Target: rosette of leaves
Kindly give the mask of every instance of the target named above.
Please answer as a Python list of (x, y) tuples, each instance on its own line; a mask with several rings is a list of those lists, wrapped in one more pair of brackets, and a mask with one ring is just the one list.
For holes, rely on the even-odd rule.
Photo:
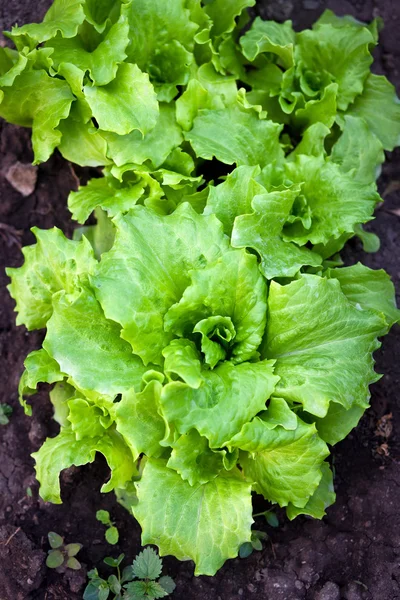
[[(94, 0), (55, 0), (42, 22), (15, 27), (7, 35), (15, 44), (17, 50), (0, 49), (0, 115), (11, 122), (33, 128), (32, 139), (36, 163), (47, 160), (57, 146), (67, 160), (88, 166), (102, 166), (115, 162), (118, 166), (122, 156), (126, 162), (141, 164), (153, 160), (163, 162), (174, 148), (179, 146), (183, 138), (174, 118), (174, 99), (201, 65), (207, 64), (219, 79), (225, 78), (224, 56), (228, 46), (233, 46), (237, 29), (235, 20), (245, 8), (254, 4), (255, 0), (233, 0), (226, 11), (221, 0), (214, 0), (205, 6), (200, 0), (172, 0), (166, 3), (162, 0), (122, 0), (98, 2)], [(163, 141), (156, 149), (154, 138), (162, 130)], [(146, 142), (143, 148), (140, 142), (144, 135)], [(28, 100), (16, 102), (22, 95)]]
[[(93, 461), (97, 452), (104, 454), (112, 473), (102, 492), (117, 489), (143, 528), (142, 542), (158, 544), (161, 555), (172, 554), (181, 560), (194, 559), (197, 574), (214, 574), (227, 558), (237, 556), (240, 545), (251, 541), (251, 490), (286, 508), (290, 519), (301, 513), (321, 518), (334, 497), (327, 445), (341, 440), (355, 426), (369, 403), (369, 385), (380, 377), (374, 372), (372, 352), (379, 346), (378, 337), (384, 335), (398, 318), (392, 282), (383, 271), (374, 271), (360, 265), (340, 269), (321, 265), (315, 274), (300, 271), (270, 283), (261, 258), (244, 248), (232, 248), (223, 214), (199, 214), (185, 201), (168, 216), (141, 205), (113, 218), (116, 235), (111, 247), (97, 262), (88, 240), (68, 241), (59, 230), (35, 231), (38, 244), (24, 249), (25, 263), (20, 269), (9, 269), (11, 294), (17, 302), (18, 322), (31, 329), (47, 327), (43, 348), (28, 355), (20, 385), (21, 399), (34, 393), (39, 382), (56, 383), (50, 395), (61, 433), (47, 440), (34, 456), (42, 498), (60, 503), (59, 471)], [(280, 262), (279, 245), (272, 244), (268, 252)], [(132, 481), (136, 482), (136, 499), (131, 494)]]
[(51, 548), (48, 552), (46, 562), (46, 566), (53, 569), (57, 569), (62, 572), (67, 568), (75, 570), (79, 570), (82, 566), (76, 558), (76, 556), (82, 548), (82, 544), (74, 543), (64, 544), (64, 538), (54, 532), (48, 532), (48, 540)]
[(274, 121), (285, 123), (299, 134), (316, 122), (322, 123), (331, 129), (336, 123), (343, 130), (347, 114), (368, 125), (370, 143), (374, 145), (379, 141), (384, 149), (391, 150), (399, 144), (399, 108), (394, 88), (385, 77), (371, 74), (370, 67), (373, 61), (371, 52), (378, 42), (379, 29), (383, 26), (379, 19), (374, 21), (368, 26), (350, 16), (338, 17), (327, 9), (310, 30), (294, 32), (291, 21), (279, 23), (256, 18), (251, 28), (239, 39), (243, 54), (253, 67), (246, 74), (246, 81), (252, 88), (249, 98), (251, 102), (262, 105)]

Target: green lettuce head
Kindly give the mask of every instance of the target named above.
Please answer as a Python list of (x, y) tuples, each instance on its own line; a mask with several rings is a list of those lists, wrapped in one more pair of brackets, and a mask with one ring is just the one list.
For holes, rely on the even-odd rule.
[(186, 202), (167, 216), (140, 205), (112, 219), (117, 234), (110, 250), (97, 262), (85, 237), (79, 242), (67, 240), (57, 229), (35, 233), (39, 242), (25, 250), (25, 266), (9, 270), (11, 292), (17, 302), (18, 322), (33, 328), (47, 326), (43, 348), (28, 355), (20, 387), (21, 398), (35, 392), (38, 382), (56, 383), (51, 396), (61, 433), (45, 442), (34, 456), (43, 499), (60, 503), (59, 472), (66, 467), (93, 461), (97, 451), (105, 455), (112, 474), (103, 491), (128, 488), (136, 481), (137, 500), (130, 505), (143, 530), (143, 543), (157, 543), (161, 553), (195, 561), (197, 574), (214, 574), (251, 536), (251, 490), (286, 508), (290, 518), (302, 513), (320, 517), (334, 499), (327, 444), (340, 441), (357, 422), (368, 404), (368, 385), (377, 379), (371, 353), (379, 346), (377, 340), (398, 317), (393, 299), (393, 287), (385, 273), (358, 266), (312, 274), (301, 274), (285, 285), (266, 280), (255, 254), (232, 247), (216, 215), (200, 215)]

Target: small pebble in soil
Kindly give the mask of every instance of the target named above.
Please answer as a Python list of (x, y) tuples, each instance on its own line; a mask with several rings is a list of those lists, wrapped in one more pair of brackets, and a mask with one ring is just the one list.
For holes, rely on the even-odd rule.
[(328, 581), (324, 585), (320, 591), (315, 595), (315, 600), (340, 600), (340, 590), (338, 585), (333, 582)]

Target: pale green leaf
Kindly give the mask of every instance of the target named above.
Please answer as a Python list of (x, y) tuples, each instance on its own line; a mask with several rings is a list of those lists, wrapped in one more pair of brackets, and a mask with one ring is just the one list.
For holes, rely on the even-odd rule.
[(163, 449), (160, 445), (161, 440), (165, 437), (165, 423), (160, 413), (160, 397), (162, 386), (160, 382), (153, 380), (148, 383), (146, 387), (142, 392), (135, 393), (133, 389), (123, 394), (121, 401), (117, 403), (115, 422), (117, 430), (123, 437), (126, 443), (130, 448), (135, 459), (142, 453), (151, 456), (159, 457), (162, 453)]
[(171, 216), (161, 216), (143, 207), (136, 207), (126, 216), (117, 216), (114, 220), (117, 230), (116, 241), (111, 251), (104, 255), (93, 280), (96, 293), (107, 317), (121, 324), (123, 328), (121, 334), (124, 339), (129, 341), (135, 353), (139, 355), (145, 363), (162, 364), (162, 351), (174, 337), (171, 333), (165, 332), (163, 322), (164, 316), (170, 307), (180, 299), (184, 290), (190, 282), (188, 271), (195, 268), (201, 268), (221, 255), (229, 247), (222, 231), (222, 226), (214, 216), (200, 216), (187, 204), (182, 204)]
[[(253, 356), (261, 342), (266, 323), (266, 284), (259, 271), (256, 258), (242, 250), (238, 251), (232, 250), (204, 269), (191, 271), (191, 283), (184, 292), (180, 301), (169, 309), (164, 318), (164, 327), (167, 332), (171, 332), (181, 337), (188, 337), (193, 333), (200, 333), (202, 338), (202, 350), (206, 357), (206, 361), (212, 368), (229, 353), (233, 362), (243, 362)], [(212, 349), (211, 344), (216, 344), (221, 351), (219, 356), (216, 348)], [(217, 360), (207, 361), (207, 354)]]
[(349, 115), (345, 115), (343, 125), (343, 132), (334, 146), (330, 157), (332, 161), (340, 165), (343, 172), (348, 173), (357, 181), (363, 184), (375, 183), (380, 170), (380, 165), (384, 162), (385, 158), (382, 145), (378, 138), (370, 128), (365, 120)]
[[(391, 151), (400, 144), (400, 102), (393, 85), (383, 76), (370, 74), (365, 83), (362, 93), (349, 108), (348, 114), (365, 120), (371, 132), (374, 133), (381, 142), (385, 150)], [(343, 118), (340, 114), (339, 123), (343, 123)]]
[(314, 91), (325, 79), (336, 82), (339, 86), (338, 99), (338, 107), (342, 110), (346, 110), (355, 99), (357, 95), (361, 94), (373, 59), (370, 53), (370, 49), (375, 43), (373, 36), (367, 27), (349, 26), (336, 28), (329, 24), (318, 24), (311, 30), (304, 30), (296, 35), (295, 61), (301, 65), (303, 80), (303, 91), (306, 82), (308, 93), (310, 88)]
[(303, 265), (317, 266), (321, 264), (321, 259), (318, 255), (307, 248), (301, 248), (288, 241), (284, 241), (283, 228), (291, 213), (294, 204), (301, 188), (295, 185), (291, 187), (255, 196), (252, 202), (252, 207), (256, 212), (239, 216), (235, 219), (234, 227), (232, 233), (232, 246), (237, 247), (250, 247), (257, 251), (261, 259), (260, 270), (267, 279), (278, 277), (293, 277)]
[(100, 208), (108, 213), (112, 217), (121, 212), (126, 212), (135, 205), (144, 193), (146, 184), (144, 180), (139, 180), (131, 185), (124, 185), (119, 183), (116, 179), (111, 176), (107, 176), (102, 178), (96, 178), (90, 179), (87, 185), (80, 187), (77, 192), (71, 192), (68, 198), (68, 206), (74, 218), (80, 223), (84, 223), (95, 209)]
[(134, 387), (140, 389), (141, 379), (146, 369), (140, 359), (132, 354), (129, 344), (120, 338), (120, 329), (117, 324), (106, 319), (100, 305), (88, 289), (83, 288), (75, 300), (69, 300), (65, 293), (60, 293), (53, 297), (54, 312), (52, 317), (47, 324), (47, 333), (43, 346), (58, 362), (62, 370), (68, 374), (72, 380), (80, 389), (94, 391), (99, 394), (112, 397), (129, 390)]
[(342, 291), (353, 305), (371, 310), (384, 317), (389, 328), (400, 319), (400, 312), (396, 305), (395, 289), (389, 275), (383, 270), (374, 270), (359, 263), (350, 267), (329, 269), (323, 274), (330, 278), (334, 278), (339, 280)]
[(86, 438), (77, 442), (73, 431), (65, 428), (54, 438), (47, 438), (39, 451), (32, 454), (36, 464), (35, 468), (37, 478), (40, 483), (40, 495), (45, 501), (61, 504), (59, 475), (61, 471), (74, 465), (79, 466), (93, 462), (97, 451), (104, 455), (112, 472), (110, 480), (102, 486), (102, 492), (108, 492), (116, 487), (123, 488), (128, 481), (135, 475), (136, 471), (129, 448), (125, 444), (119, 434), (111, 430), (101, 437), (97, 438)]
[(170, 457), (167, 463), (168, 468), (173, 469), (178, 472), (183, 479), (188, 481), (192, 486), (198, 483), (203, 484), (215, 478), (224, 468), (224, 458), (226, 454), (226, 450), (214, 451), (210, 449), (207, 439), (199, 435), (197, 431), (193, 429), (186, 434), (179, 437), (173, 445), (173, 449)]
[(62, 372), (58, 364), (43, 348), (37, 351), (32, 351), (25, 360), (24, 364), (25, 370), (20, 380), (18, 389), (19, 393), (19, 399), (21, 404), (24, 408), (26, 414), (31, 415), (32, 411), (31, 407), (24, 400), (24, 395), (33, 395), (37, 390), (38, 383), (46, 383), (50, 384), (61, 381), (66, 377)]
[(193, 341), (185, 339), (174, 339), (162, 352), (165, 360), (163, 370), (170, 381), (172, 381), (178, 377), (180, 378), (191, 387), (196, 388), (200, 387), (203, 380), (201, 369), (201, 357)]
[(166, 467), (164, 461), (151, 459), (146, 464), (141, 481), (137, 484), (139, 503), (133, 509), (134, 514), (142, 527), (142, 544), (153, 543), (158, 545), (161, 555), (173, 554), (180, 560), (194, 560), (196, 564), (195, 574), (214, 575), (226, 559), (236, 557), (241, 544), (250, 540), (251, 532), (252, 514), (250, 484), (231, 473), (216, 478), (205, 484), (196, 484), (192, 487), (174, 471)]
[(292, 520), (300, 514), (304, 514), (321, 520), (326, 513), (325, 509), (335, 502), (336, 496), (333, 485), (333, 474), (326, 461), (321, 464), (322, 477), (317, 488), (305, 506), (300, 508), (290, 503), (285, 510), (289, 519)]
[[(63, 80), (51, 77), (42, 69), (23, 71), (15, 80), (12, 87), (4, 88), (4, 95), (0, 104), (0, 116), (12, 123), (26, 127), (32, 127), (32, 141), (35, 157), (35, 164), (46, 161), (60, 142), (61, 134), (57, 129), (61, 120), (68, 117), (74, 97), (71, 92), (69, 85)], [(21, 102), (21, 98), (26, 99)]]
[(18, 314), (16, 321), (18, 325), (23, 324), (30, 330), (44, 328), (53, 311), (52, 298), (55, 293), (61, 290), (71, 293), (76, 289), (77, 277), (81, 274), (91, 272), (96, 263), (91, 246), (85, 238), (80, 243), (66, 239), (62, 232), (56, 228), (48, 230), (40, 230), (34, 227), (32, 230), (37, 240), (36, 244), (23, 249), (25, 260), (24, 265), (17, 269), (7, 269), (7, 273), (11, 278), (11, 283), (8, 287), (10, 294), (16, 301), (16, 310)]
[(287, 224), (284, 229), (284, 239), (303, 245), (309, 241), (313, 244), (327, 244), (331, 238), (338, 238), (345, 233), (353, 233), (357, 224), (365, 223), (372, 219), (373, 211), (380, 198), (373, 186), (362, 184), (353, 178), (351, 174), (343, 172), (339, 166), (332, 162), (326, 162), (322, 156), (318, 157), (299, 155), (294, 160), (286, 163), (286, 176), (295, 183), (302, 184), (302, 195), (310, 212), (311, 222), (309, 227), (305, 227), (301, 219)]
[(284, 68), (290, 68), (294, 63), (294, 52), (295, 34), (293, 30), (291, 21), (286, 21), (283, 23), (278, 23), (274, 21), (265, 21), (258, 17), (254, 21), (251, 28), (240, 40), (240, 44), (242, 48), (244, 56), (250, 61), (254, 61), (260, 53), (270, 53), (276, 55)]
[(273, 397), (268, 404), (268, 408), (265, 414), (264, 421), (268, 427), (272, 429), (279, 425), (280, 426), (287, 430), (294, 430), (297, 426), (297, 419), (296, 415), (289, 407), (285, 399)]
[(275, 394), (289, 401), (302, 403), (305, 410), (319, 417), (325, 417), (331, 402), (336, 402), (349, 409), (353, 404), (366, 405), (369, 398), (368, 385), (380, 378), (373, 370), (373, 351), (380, 347), (377, 338), (385, 332), (386, 326), (382, 318), (366, 309), (352, 305), (341, 290), (339, 281), (312, 275), (303, 275), (299, 279), (286, 286), (281, 286), (275, 282), (271, 282), (269, 298), (269, 320), (263, 356), (276, 359), (275, 372), (280, 377)]
[[(194, 37), (200, 25), (190, 20), (190, 13), (184, 0), (137, 0), (124, 5), (122, 11), (128, 19), (130, 27), (130, 44), (128, 48), (128, 60), (137, 64), (141, 70), (146, 70), (150, 75), (151, 79), (160, 84), (186, 84), (193, 59)], [(172, 96), (176, 94), (172, 91)]]
[(293, 430), (287, 430), (280, 426), (270, 429), (263, 419), (256, 417), (251, 423), (246, 423), (241, 431), (231, 439), (229, 445), (238, 447), (245, 451), (240, 454), (239, 462), (247, 479), (254, 482), (254, 489), (259, 493), (263, 494), (265, 498), (282, 506), (286, 506), (290, 503), (300, 507), (305, 506), (309, 498), (313, 494), (321, 479), (321, 463), (329, 453), (327, 446), (318, 436), (315, 425), (309, 425), (297, 418), (297, 428)]
[(81, 166), (90, 167), (104, 166), (112, 162), (106, 157), (107, 148), (107, 144), (103, 136), (90, 120), (87, 124), (82, 120), (78, 118), (73, 105), (70, 116), (66, 119), (60, 122), (58, 129), (62, 136), (58, 145), (58, 149), (64, 158)]
[(143, 137), (140, 131), (135, 130), (124, 136), (106, 132), (103, 134), (108, 144), (108, 150), (107, 155), (114, 161), (117, 166), (122, 166), (128, 163), (134, 163), (139, 165), (147, 161), (150, 161), (154, 169), (160, 167), (166, 160), (173, 149), (179, 146), (183, 138), (181, 130), (176, 121), (174, 105), (160, 104), (159, 110), (160, 110), (159, 116), (154, 128)]
[(161, 401), (162, 410), (168, 422), (173, 423), (181, 434), (187, 433), (192, 427), (208, 439), (212, 448), (221, 448), (240, 430), (242, 426), (259, 412), (265, 409), (267, 400), (271, 395), (277, 382), (277, 378), (273, 373), (273, 361), (263, 361), (256, 363), (242, 363), (236, 366), (229, 362), (223, 363), (211, 371), (203, 371), (204, 382), (198, 389), (194, 389), (186, 384), (179, 382), (168, 383), (162, 390)]
[(87, 50), (84, 38), (80, 36), (68, 39), (58, 36), (49, 42), (46, 46), (54, 50), (51, 57), (54, 62), (54, 69), (63, 63), (71, 63), (84, 72), (88, 72), (93, 82), (97, 86), (103, 86), (109, 84), (116, 76), (118, 65), (123, 62), (127, 56), (125, 50), (129, 42), (128, 34), (129, 28), (126, 18), (122, 16), (110, 29), (94, 50), (90, 51)]
[(14, 27), (9, 35), (18, 44), (18, 38), (22, 36), (22, 45), (26, 37), (35, 45), (53, 38), (59, 33), (65, 38), (72, 38), (76, 36), (79, 26), (83, 23), (85, 16), (83, 8), (84, 0), (55, 0), (46, 14), (42, 23), (36, 24), (28, 24), (21, 27)]
[(214, 157), (220, 161), (227, 164), (247, 165), (251, 166), (256, 165), (264, 166), (275, 161), (280, 161), (283, 157), (283, 152), (279, 143), (279, 136), (282, 126), (271, 121), (260, 118), (254, 110), (247, 110), (237, 105), (233, 105), (221, 110), (200, 110), (195, 120), (192, 130), (186, 133), (185, 137), (191, 144), (197, 156), (209, 160)]
[(254, 197), (265, 192), (265, 188), (256, 181), (255, 177), (259, 174), (260, 170), (258, 166), (240, 166), (235, 169), (227, 176), (226, 180), (218, 185), (210, 187), (207, 204), (203, 214), (215, 214), (224, 226), (224, 230), (227, 235), (231, 234), (235, 219), (239, 215), (252, 213), (253, 211), (251, 204)]
[(330, 445), (334, 445), (345, 438), (358, 424), (368, 405), (366, 404), (361, 405), (355, 404), (348, 409), (337, 403), (331, 403), (328, 410), (327, 414), (323, 417), (315, 419), (316, 426), (320, 437)]
[(149, 80), (148, 74), (143, 72), (135, 65), (123, 63), (119, 67), (115, 79), (105, 86), (99, 87), (87, 85), (83, 88), (86, 99), (101, 130), (114, 132), (120, 135), (125, 135), (136, 129), (144, 135), (153, 129), (156, 124), (159, 112), (158, 104), (154, 90)]
[(212, 0), (206, 3), (205, 11), (213, 23), (211, 31), (212, 37), (217, 37), (232, 32), (236, 26), (236, 20), (246, 8), (254, 6), (256, 0), (230, 0), (227, 3), (226, 0)]

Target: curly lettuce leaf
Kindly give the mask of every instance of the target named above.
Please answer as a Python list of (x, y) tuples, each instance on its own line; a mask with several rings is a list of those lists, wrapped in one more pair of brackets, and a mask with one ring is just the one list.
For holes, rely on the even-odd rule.
[(36, 476), (40, 484), (40, 494), (45, 501), (57, 504), (61, 504), (59, 475), (61, 471), (72, 466), (80, 466), (94, 461), (96, 452), (103, 454), (106, 459), (111, 470), (111, 476), (108, 482), (103, 485), (101, 489), (103, 493), (108, 492), (116, 488), (125, 488), (127, 484), (137, 472), (130, 450), (125, 444), (121, 436), (115, 431), (111, 429), (102, 436), (93, 438), (84, 438), (78, 441), (71, 429), (63, 428), (55, 438), (47, 438), (39, 450), (31, 455), (35, 461)]
[(53, 50), (51, 56), (56, 70), (61, 63), (70, 63), (84, 72), (88, 72), (93, 83), (98, 86), (103, 86), (109, 84), (116, 76), (118, 67), (127, 57), (125, 51), (129, 41), (129, 26), (126, 18), (122, 15), (116, 24), (115, 22), (94, 49), (87, 50), (84, 35), (67, 38), (59, 35), (45, 45)]
[(162, 386), (159, 381), (153, 380), (148, 383), (143, 391), (137, 393), (132, 389), (122, 395), (121, 401), (117, 403), (115, 415), (115, 423), (117, 431), (120, 433), (129, 447), (135, 460), (143, 453), (147, 456), (159, 458), (164, 450), (160, 445), (160, 441), (165, 437), (165, 422), (161, 415), (160, 406), (160, 398)]
[(106, 132), (103, 134), (108, 146), (107, 154), (117, 166), (122, 166), (130, 163), (134, 163), (140, 165), (149, 160), (154, 169), (158, 168), (166, 161), (172, 150), (180, 145), (183, 139), (182, 132), (176, 121), (175, 114), (175, 110), (173, 104), (166, 104), (162, 103), (159, 107), (159, 116), (157, 121), (155, 127), (144, 136), (142, 136), (140, 131), (135, 130), (127, 135), (122, 136), (115, 133), (110, 133)]
[(310, 156), (299, 154), (294, 160), (286, 162), (286, 176), (295, 183), (303, 184), (301, 193), (310, 212), (311, 223), (306, 223), (300, 218), (286, 224), (283, 231), (285, 240), (295, 242), (300, 245), (304, 245), (308, 242), (315, 244), (326, 244), (333, 238), (338, 238), (345, 233), (354, 233), (356, 225), (367, 222), (372, 219), (375, 206), (380, 199), (379, 195), (371, 185), (362, 184), (354, 179), (350, 173), (344, 173), (338, 165), (332, 162), (327, 162), (323, 157)]
[(159, 108), (155, 92), (147, 73), (141, 71), (137, 65), (122, 63), (118, 68), (115, 78), (109, 83), (100, 87), (88, 84), (84, 86), (85, 97), (98, 124), (100, 129), (123, 135), (129, 134), (132, 130), (138, 130), (144, 135), (155, 127), (159, 114)]
[(286, 70), (294, 65), (294, 55), (295, 33), (292, 27), (292, 21), (286, 21), (283, 23), (278, 23), (274, 21), (263, 21), (260, 17), (256, 17), (251, 27), (240, 40), (240, 44), (244, 55), (249, 61), (253, 62), (260, 53), (267, 53), (276, 55), (278, 60)]
[[(178, 438), (173, 444), (171, 455), (167, 463), (167, 467), (178, 472), (180, 476), (192, 486), (197, 483), (204, 484), (214, 479), (225, 467), (224, 460), (227, 454), (226, 450), (211, 450), (206, 438), (200, 435), (197, 431), (193, 429)], [(231, 468), (235, 467), (234, 463)]]
[(345, 438), (358, 424), (365, 411), (368, 407), (368, 404), (355, 404), (349, 408), (345, 408), (341, 404), (335, 403), (331, 403), (327, 413), (324, 417), (314, 419), (320, 437), (328, 444), (334, 445)]
[(301, 514), (304, 514), (321, 520), (325, 514), (326, 508), (333, 504), (335, 502), (336, 496), (333, 485), (333, 475), (331, 470), (326, 462), (321, 464), (322, 477), (317, 488), (305, 506), (300, 508), (290, 503), (285, 510), (289, 519), (292, 520)]
[(191, 67), (194, 61), (193, 53), (194, 45), (194, 37), (199, 28), (198, 24), (191, 20), (191, 15), (185, 0), (172, 0), (168, 2), (161, 0), (138, 0), (124, 5), (122, 12), (128, 19), (130, 30), (130, 42), (127, 52), (129, 61), (137, 64), (140, 69), (148, 72), (152, 81), (160, 88), (163, 94), (162, 100), (169, 101), (177, 94), (176, 85), (182, 85), (187, 83)]
[(84, 223), (95, 209), (99, 207), (106, 212), (112, 217), (121, 212), (126, 212), (133, 207), (145, 192), (146, 183), (144, 180), (140, 180), (128, 186), (121, 185), (114, 177), (111, 176), (102, 178), (89, 180), (88, 184), (79, 188), (78, 192), (71, 192), (68, 199), (68, 207), (72, 214), (74, 219), (80, 223)]
[(349, 114), (344, 116), (343, 127), (343, 132), (338, 141), (334, 145), (330, 157), (332, 161), (340, 165), (342, 171), (350, 174), (355, 181), (359, 181), (362, 184), (374, 184), (380, 172), (380, 165), (384, 162), (385, 158), (382, 144), (379, 139), (369, 127), (364, 119), (357, 118)]
[(231, 235), (236, 216), (244, 214), (248, 214), (252, 212), (252, 208), (251, 204), (254, 197), (259, 194), (265, 193), (265, 188), (255, 180), (260, 171), (259, 166), (240, 166), (233, 170), (221, 184), (211, 187), (204, 212), (204, 214), (215, 214), (222, 223), (224, 227), (224, 231), (227, 235)]
[(314, 424), (306, 424), (298, 418), (296, 429), (288, 430), (279, 425), (272, 429), (268, 426), (268, 416), (263, 418), (257, 417), (244, 425), (242, 430), (230, 440), (229, 446), (239, 447), (241, 451), (239, 461), (246, 478), (254, 482), (253, 488), (271, 502), (275, 502), (282, 506), (286, 506), (290, 503), (301, 508), (305, 506), (317, 488), (322, 476), (321, 469), (322, 461), (328, 456), (329, 451), (326, 445), (319, 437)]
[[(202, 349), (206, 357), (206, 362), (212, 368), (221, 360), (228, 358), (234, 362), (241, 362), (251, 359), (260, 344), (266, 326), (267, 292), (266, 285), (259, 271), (256, 258), (243, 251), (230, 251), (203, 269), (194, 271), (190, 274), (191, 283), (184, 292), (180, 301), (169, 309), (164, 318), (164, 329), (181, 337), (188, 337), (193, 333), (199, 333), (202, 338)], [(223, 352), (215, 361), (209, 358), (214, 355), (212, 344)]]
[[(349, 108), (347, 114), (363, 119), (367, 124), (370, 131), (375, 134), (382, 144), (385, 150), (391, 151), (400, 144), (400, 102), (393, 85), (388, 81), (386, 77), (373, 74), (370, 74), (366, 81), (361, 94), (356, 98), (354, 103)], [(338, 118), (339, 123), (343, 124), (343, 115), (339, 113)]]
[(25, 369), (20, 380), (18, 390), (20, 403), (24, 408), (25, 414), (32, 415), (32, 407), (26, 403), (23, 397), (33, 395), (37, 390), (38, 383), (46, 383), (51, 384), (56, 382), (63, 381), (66, 375), (62, 373), (59, 365), (43, 348), (36, 351), (32, 351), (27, 357), (24, 362)]
[[(66, 81), (51, 77), (42, 69), (26, 69), (16, 77), (11, 87), (3, 88), (3, 96), (0, 103), (0, 116), (11, 123), (27, 127), (32, 127), (32, 142), (35, 158), (34, 164), (46, 161), (61, 141), (61, 134), (57, 129), (61, 120), (68, 118), (74, 97)], [(21, 98), (25, 99), (21, 103)]]
[(197, 157), (210, 160), (214, 157), (220, 161), (227, 164), (246, 165), (250, 166), (259, 165), (263, 167), (267, 164), (282, 160), (283, 154), (279, 141), (279, 135), (282, 129), (281, 125), (265, 119), (260, 118), (256, 111), (242, 107), (237, 104), (221, 110), (200, 110), (194, 121), (193, 128), (185, 134), (185, 138), (189, 141)]
[(329, 269), (323, 273), (327, 278), (334, 278), (339, 280), (342, 291), (351, 303), (358, 308), (361, 307), (375, 312), (384, 318), (387, 324), (388, 329), (395, 323), (399, 322), (400, 316), (400, 311), (396, 305), (395, 289), (389, 275), (383, 270), (373, 270), (359, 263), (349, 267), (347, 267)]
[(376, 42), (373, 35), (367, 27), (353, 26), (349, 23), (340, 27), (335, 27), (331, 24), (317, 23), (312, 30), (304, 30), (296, 35), (295, 60), (300, 70), (300, 86), (303, 92), (310, 96), (317, 92), (325, 82), (336, 82), (339, 87), (337, 102), (339, 110), (346, 110), (356, 97), (362, 93), (373, 60), (370, 51)]
[(165, 360), (163, 369), (169, 381), (174, 381), (178, 377), (191, 387), (196, 389), (199, 388), (203, 381), (201, 369), (201, 356), (194, 342), (187, 339), (174, 339), (162, 352)]
[(321, 257), (307, 248), (300, 248), (295, 244), (285, 240), (282, 233), (284, 226), (290, 215), (295, 201), (299, 194), (301, 187), (296, 185), (291, 187), (255, 196), (252, 202), (252, 208), (255, 212), (238, 216), (235, 220), (232, 236), (232, 246), (240, 248), (248, 247), (257, 251), (261, 259), (260, 270), (267, 279), (272, 279), (276, 277), (293, 277), (303, 265), (318, 266), (322, 263)]
[(187, 384), (180, 382), (171, 382), (164, 386), (160, 401), (163, 413), (167, 421), (175, 425), (179, 433), (184, 434), (195, 428), (200, 434), (208, 439), (211, 448), (221, 448), (240, 430), (242, 426), (259, 412), (265, 409), (266, 402), (273, 392), (278, 379), (274, 372), (274, 361), (263, 361), (255, 363), (243, 363), (235, 365), (228, 361), (219, 365), (213, 370), (203, 371), (203, 384), (197, 389), (192, 388)]
[(200, 216), (187, 204), (182, 204), (171, 216), (161, 216), (145, 208), (138, 206), (134, 208), (125, 216), (118, 215), (114, 220), (117, 230), (116, 241), (111, 251), (104, 255), (93, 279), (94, 289), (107, 317), (122, 325), (121, 337), (130, 343), (135, 353), (146, 363), (162, 364), (162, 351), (175, 336), (164, 330), (164, 316), (172, 305), (179, 301), (184, 290), (190, 282), (189, 273), (190, 269), (203, 267), (217, 258), (228, 249), (228, 243), (223, 234), (221, 225), (214, 216)]
[(80, 389), (98, 393), (110, 398), (133, 388), (140, 389), (142, 376), (147, 370), (140, 359), (132, 354), (130, 345), (120, 337), (120, 328), (115, 322), (107, 320), (99, 304), (90, 290), (84, 287), (77, 296), (71, 300), (63, 291), (53, 295), (53, 314), (47, 324), (47, 334), (42, 346), (59, 364), (62, 369)]
[(142, 529), (142, 544), (156, 543), (159, 548), (161, 556), (172, 554), (180, 560), (192, 560), (196, 563), (195, 574), (214, 575), (226, 559), (236, 557), (241, 544), (250, 540), (252, 519), (251, 495), (251, 484), (241, 479), (238, 473), (228, 473), (219, 476), (204, 484), (196, 483), (193, 487), (173, 470), (168, 468), (163, 460), (149, 459), (146, 463), (141, 481), (136, 485), (139, 503), (131, 508)]
[(16, 26), (12, 30), (8, 35), (15, 43), (19, 47), (23, 47), (28, 43), (33, 46), (51, 39), (59, 34), (64, 38), (75, 38), (79, 27), (83, 22), (85, 18), (84, 7), (86, 0), (54, 0), (53, 4), (47, 12), (42, 23), (27, 24), (20, 27)]
[(28, 330), (44, 328), (53, 311), (52, 299), (54, 294), (62, 289), (69, 293), (75, 292), (78, 275), (91, 273), (96, 264), (92, 248), (86, 238), (79, 242), (68, 240), (57, 227), (49, 230), (40, 230), (34, 227), (32, 230), (37, 240), (36, 244), (23, 249), (25, 261), (21, 268), (7, 268), (7, 274), (11, 277), (11, 282), (8, 288), (11, 295), (16, 301), (17, 325), (24, 324)]
[(325, 417), (331, 402), (338, 403), (349, 410), (354, 404), (367, 407), (369, 396), (368, 385), (380, 379), (373, 369), (372, 353), (380, 346), (376, 338), (386, 332), (386, 323), (379, 315), (350, 303), (341, 289), (339, 281), (312, 275), (303, 275), (299, 279), (285, 286), (271, 282), (269, 298), (269, 321), (262, 356), (276, 359), (275, 372), (280, 378), (275, 394), (289, 401), (301, 403), (306, 411), (319, 417)]

